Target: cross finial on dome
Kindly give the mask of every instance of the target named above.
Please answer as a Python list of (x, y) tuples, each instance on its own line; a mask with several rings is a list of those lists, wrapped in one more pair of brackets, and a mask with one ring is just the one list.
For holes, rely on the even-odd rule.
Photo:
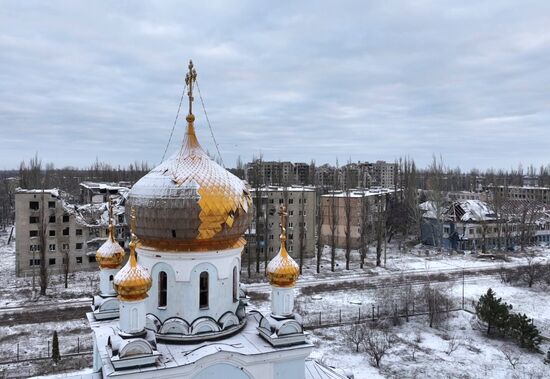
[(196, 80), (197, 76), (196, 69), (195, 71), (194, 66), (192, 60), (190, 60), (188, 65), (189, 71), (186, 75), (186, 79), (185, 80), (186, 84), (188, 87), (188, 92), (187, 92), (189, 100), (189, 112), (187, 117), (187, 121), (190, 122), (194, 121), (194, 117), (192, 111), (192, 103), (194, 99), (193, 94), (193, 86)]
[(279, 210), (280, 222), (281, 233), (280, 236), (281, 245), (285, 245), (286, 247), (286, 231), (287, 219), (288, 213), (286, 212), (286, 208), (285, 206), (281, 206)]
[(132, 205), (131, 210), (131, 216), (130, 224), (131, 240), (129, 245), (130, 249), (130, 263), (131, 267), (135, 267), (137, 263), (137, 262), (135, 254), (135, 250), (137, 243), (137, 237), (135, 233), (136, 225), (136, 212), (134, 207)]
[(113, 201), (110, 195), (109, 194), (108, 202), (109, 220), (108, 224), (109, 232), (109, 237), (114, 243), (114, 230), (113, 211)]

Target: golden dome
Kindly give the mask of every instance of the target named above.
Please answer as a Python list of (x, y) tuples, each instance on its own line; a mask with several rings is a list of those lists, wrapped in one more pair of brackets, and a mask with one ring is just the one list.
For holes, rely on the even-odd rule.
[(100, 268), (107, 269), (115, 269), (119, 267), (122, 263), (124, 259), (125, 253), (124, 249), (115, 241), (114, 235), (113, 215), (113, 211), (111, 199), (109, 199), (109, 234), (107, 239), (103, 245), (97, 250), (96, 255), (96, 260), (98, 263)]
[(114, 287), (118, 294), (120, 299), (126, 301), (134, 301), (144, 299), (148, 297), (147, 291), (148, 292), (152, 285), (152, 279), (147, 270), (137, 263), (136, 255), (135, 251), (137, 243), (137, 237), (132, 232), (132, 240), (130, 243), (130, 258), (124, 267), (115, 275), (113, 283)]
[(196, 74), (190, 63), (190, 72), (186, 81), (189, 88), (189, 113), (187, 117), (187, 128), (183, 144), (179, 152), (159, 165), (138, 181), (131, 189), (128, 199), (129, 204), (136, 209), (137, 215), (136, 233), (142, 246), (171, 251), (198, 251), (219, 250), (243, 246), (246, 242), (242, 236), (249, 225), (252, 214), (252, 203), (249, 190), (244, 182), (226, 170), (209, 157), (199, 143), (195, 133), (194, 122), (195, 117), (192, 113), (192, 90)]
[(109, 225), (109, 235), (107, 239), (100, 247), (97, 251), (95, 256), (100, 268), (107, 269), (115, 269), (119, 267), (122, 263), (124, 259), (125, 253), (124, 249), (115, 241), (114, 236), (114, 226), (110, 220)]
[(268, 264), (266, 273), (271, 285), (282, 287), (294, 287), (299, 276), (300, 272), (299, 266), (289, 254), (286, 249), (286, 211), (285, 207), (281, 207), (279, 214), (281, 215), (281, 233), (280, 237), (281, 245), (278, 253)]

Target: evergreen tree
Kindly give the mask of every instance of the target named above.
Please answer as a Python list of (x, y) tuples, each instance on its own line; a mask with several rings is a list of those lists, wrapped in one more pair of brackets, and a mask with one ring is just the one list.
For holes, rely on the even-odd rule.
[(541, 337), (537, 328), (533, 323), (533, 320), (528, 318), (525, 314), (511, 314), (509, 318), (508, 329), (509, 335), (517, 341), (521, 347), (531, 350), (538, 351), (538, 347), (541, 342)]
[(487, 323), (487, 334), (490, 335), (493, 328), (497, 329), (501, 333), (507, 330), (508, 320), (510, 315), (509, 311), (513, 307), (502, 301), (502, 298), (495, 298), (495, 293), (490, 287), (486, 294), (481, 296), (475, 308), (477, 317), (483, 322)]
[(60, 360), (59, 344), (57, 331), (54, 331), (53, 335), (52, 348), (52, 359), (55, 364), (57, 364)]

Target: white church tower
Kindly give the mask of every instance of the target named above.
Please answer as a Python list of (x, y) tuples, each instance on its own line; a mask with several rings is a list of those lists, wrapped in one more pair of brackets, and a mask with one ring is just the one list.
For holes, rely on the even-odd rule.
[(100, 291), (99, 295), (94, 296), (93, 301), (92, 309), (97, 319), (111, 319), (118, 317), (119, 305), (117, 297), (117, 293), (113, 285), (114, 278), (120, 269), (125, 257), (125, 250), (115, 241), (115, 229), (113, 221), (113, 213), (112, 200), (109, 199), (108, 207), (109, 227), (108, 225), (109, 233), (107, 239), (97, 251), (95, 256), (100, 269)]

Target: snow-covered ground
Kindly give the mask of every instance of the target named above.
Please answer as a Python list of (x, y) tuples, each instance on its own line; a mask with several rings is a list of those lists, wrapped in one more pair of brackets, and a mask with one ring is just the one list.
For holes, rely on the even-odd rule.
[(68, 281), (69, 285), (67, 289), (64, 288), (64, 279), (62, 275), (52, 275), (49, 277), (48, 294), (46, 297), (39, 297), (37, 293), (39, 289), (39, 284), (38, 269), (35, 278), (35, 292), (32, 291), (33, 287), (33, 280), (32, 276), (22, 277), (15, 276), (15, 242), (14, 237), (9, 244), (7, 244), (11, 227), (5, 231), (0, 231), (0, 308), (17, 306), (25, 304), (31, 304), (36, 301), (45, 302), (50, 302), (65, 301), (69, 299), (89, 298), (92, 294), (96, 292), (98, 287), (98, 272), (78, 272), (70, 273)]
[[(550, 377), (550, 365), (544, 365), (544, 355), (532, 352), (520, 348), (510, 341), (487, 338), (482, 331), (476, 329), (476, 323), (471, 314), (461, 311), (453, 314), (446, 324), (438, 329), (429, 328), (427, 320), (422, 317), (414, 318), (409, 322), (391, 329), (391, 333), (395, 333), (398, 339), (387, 356), (382, 359), (380, 370), (371, 365), (365, 352), (355, 353), (352, 347), (344, 341), (342, 328), (315, 329), (310, 339), (317, 345), (312, 354), (314, 358), (321, 359), (328, 365), (350, 369), (357, 379), (388, 378), (544, 378)], [(519, 360), (514, 370), (502, 350), (508, 350), (511, 357)], [(455, 351), (448, 354), (450, 341), (453, 337), (460, 344)], [(550, 345), (547, 344), (541, 347), (546, 351)]]
[[(530, 353), (518, 348), (510, 341), (487, 339), (482, 332), (473, 328), (470, 314), (461, 311), (452, 313), (453, 317), (443, 329), (430, 329), (422, 316), (415, 317), (393, 330), (401, 340), (383, 360), (380, 370), (372, 367), (364, 353), (353, 353), (342, 339), (341, 327), (311, 330), (311, 340), (317, 345), (312, 357), (324, 360), (327, 364), (353, 370), (356, 378), (377, 378), (381, 377), (402, 378), (424, 377), (435, 378), (459, 377), (464, 378), (527, 378), (550, 377), (549, 366), (544, 366), (542, 355)], [(321, 275), (315, 274), (315, 259), (308, 259), (301, 280), (340, 278), (369, 274), (374, 278), (405, 271), (422, 272), (474, 267), (485, 268), (522, 263), (526, 258), (510, 253), (507, 262), (480, 259), (472, 255), (449, 254), (418, 246), (403, 254), (392, 244), (388, 246), (385, 266), (376, 267), (371, 263), (376, 260), (373, 252), (368, 255), (366, 269), (360, 269), (358, 254), (352, 251), (351, 271), (345, 270), (344, 252), (338, 249), (336, 273), (330, 273), (330, 249), (324, 249)], [(15, 255), (14, 242), (7, 244), (8, 232), (0, 232), (0, 308), (31, 304), (35, 301), (52, 303), (88, 297), (97, 290), (98, 272), (83, 272), (70, 274), (69, 289), (64, 289), (62, 276), (51, 276), (47, 297), (38, 299), (32, 291), (32, 278), (16, 278), (15, 273)], [(81, 351), (91, 346), (91, 335), (86, 321), (83, 317), (69, 321), (34, 324), (21, 324), (14, 320), (14, 326), (0, 326), (0, 361), (14, 357), (18, 343), (21, 358), (46, 354), (54, 330), (58, 331), (62, 352), (76, 351), (79, 338)], [(344, 320), (356, 315), (371, 316), (373, 305), (377, 306), (384, 295), (377, 290), (359, 286), (329, 286), (318, 286), (318, 292), (297, 290), (296, 307), (307, 323), (317, 318), (320, 311), (323, 318), (341, 311)], [(513, 305), (514, 311), (524, 313), (541, 323), (550, 325), (550, 295), (547, 289), (537, 286), (531, 289), (502, 283), (496, 275), (491, 277), (467, 278), (464, 283), (465, 302), (467, 307), (490, 287), (505, 301)], [(461, 279), (448, 285), (456, 303), (460, 305), (463, 290)], [(515, 369), (508, 362), (501, 350), (503, 344), (520, 359)], [(456, 352), (447, 354), (449, 336), (460, 335), (461, 345)], [(252, 305), (263, 311), (269, 311), (268, 296), (255, 300)], [(549, 260), (550, 249), (534, 248), (534, 252), (543, 260)], [(411, 342), (419, 335), (421, 341), (412, 360)], [(34, 366), (27, 364), (27, 372), (36, 372)], [(246, 278), (246, 265), (243, 269), (243, 278)], [(545, 351), (549, 348), (547, 344), (541, 347)], [(83, 367), (88, 364), (85, 358), (82, 362)], [(21, 364), (11, 367), (16, 370)]]

